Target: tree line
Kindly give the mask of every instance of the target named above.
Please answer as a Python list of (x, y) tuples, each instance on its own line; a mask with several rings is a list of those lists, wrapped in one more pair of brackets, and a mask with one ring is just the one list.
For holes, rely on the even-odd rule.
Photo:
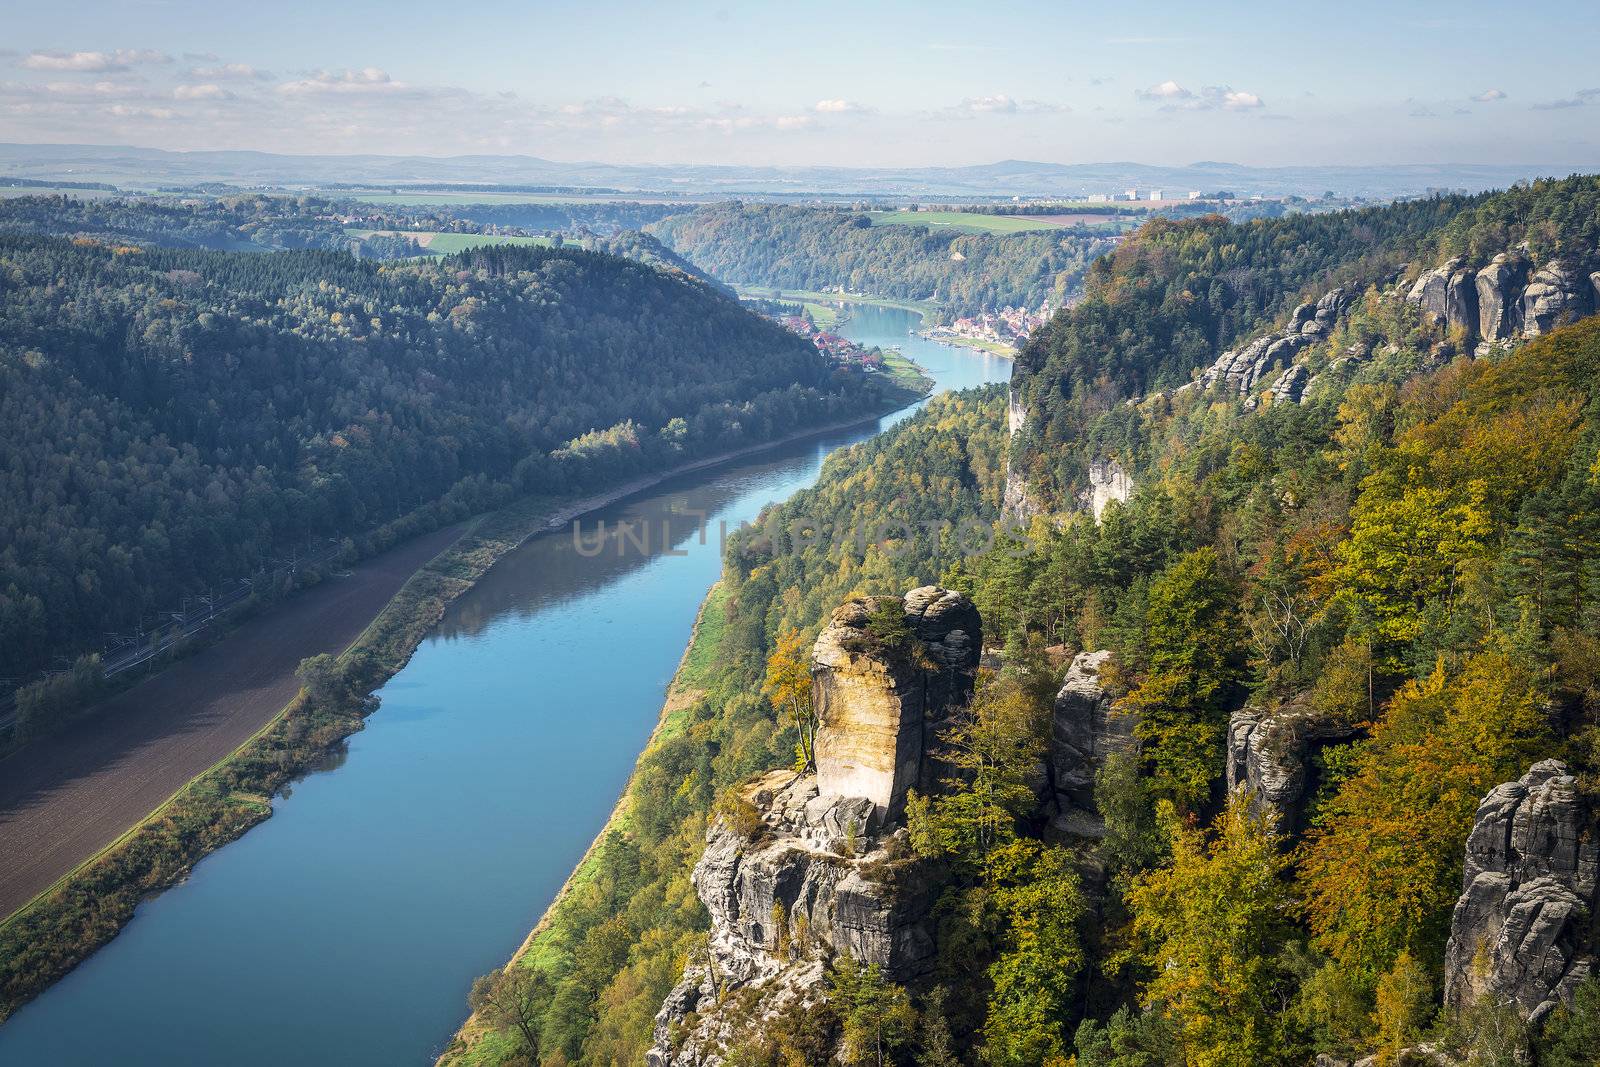
[(882, 385), (831, 365), (812, 348), (696, 279), (577, 249), (490, 248), (437, 261), (384, 265), (319, 251), (250, 255), (0, 235), (0, 422), (7, 426), (0, 468), (0, 677), (25, 678), (58, 657), (98, 649), (105, 630), (130, 630), (183, 596), (256, 571), (266, 559), (308, 539), (357, 535), (443, 497), (491, 504), (497, 491), (563, 493), (882, 405)]

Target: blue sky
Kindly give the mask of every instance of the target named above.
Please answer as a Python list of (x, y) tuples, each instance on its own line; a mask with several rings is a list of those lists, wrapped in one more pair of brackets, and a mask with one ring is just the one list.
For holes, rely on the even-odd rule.
[(1516, 9), (1500, 2), (1192, 3), (732, 3), (454, 3), (138, 0), (57, 4), (5, 0), (0, 55), (0, 140), (142, 144), (168, 148), (253, 148), (280, 152), (523, 153), (561, 160), (870, 165), (964, 164), (999, 160), (1292, 163), (1519, 162), (1600, 168), (1600, 6), (1590, 1)]

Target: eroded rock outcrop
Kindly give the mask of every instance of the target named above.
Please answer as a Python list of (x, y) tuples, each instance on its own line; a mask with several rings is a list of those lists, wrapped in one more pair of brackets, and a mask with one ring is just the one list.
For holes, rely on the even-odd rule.
[(1530, 337), (1543, 335), (1563, 324), (1588, 314), (1593, 305), (1594, 285), (1586, 273), (1571, 262), (1553, 261), (1535, 272), (1521, 296), (1521, 314), (1524, 335)]
[(813, 693), (819, 720), (815, 776), (775, 770), (742, 788), (732, 810), (713, 822), (691, 880), (712, 921), (706, 945), (690, 962), (656, 1017), (655, 1044), (646, 1060), (654, 1067), (716, 1067), (731, 1045), (767, 1026), (781, 1012), (807, 1009), (822, 997), (827, 965), (840, 953), (879, 967), (896, 982), (912, 981), (929, 968), (935, 952), (930, 918), (943, 871), (937, 862), (915, 857), (899, 816), (908, 788), (935, 791), (945, 772), (928, 756), (937, 733), (972, 693), (981, 647), (981, 617), (966, 596), (928, 585), (900, 597), (855, 597), (836, 610), (813, 648)]
[[(966, 596), (931, 585), (913, 590), (904, 597), (854, 597), (835, 611), (813, 650), (813, 690), (819, 725), (816, 741), (817, 785), (823, 794), (866, 798), (874, 804), (879, 824), (899, 817), (907, 790), (917, 786), (927, 792), (942, 775), (928, 755), (953, 710), (970, 700), (983, 639), (977, 610)], [(873, 631), (873, 614), (886, 608), (899, 611), (916, 647), (894, 647)]]
[(1480, 804), (1466, 848), (1463, 891), (1454, 909), (1445, 962), (1445, 1002), (1452, 1008), (1467, 1007), (1483, 999), (1515, 1005), (1524, 1018), (1536, 1024), (1560, 1002), (1571, 1003), (1573, 991), (1596, 967), (1595, 912), (1600, 853), (1596, 843), (1596, 814), (1563, 763), (1550, 759), (1534, 765), (1520, 780), (1495, 787)]
[(1226, 351), (1199, 377), (1198, 382), (1183, 388), (1208, 388), (1219, 383), (1242, 397), (1247, 397), (1258, 384), (1275, 372), (1293, 365), (1298, 352), (1331, 333), (1339, 318), (1349, 305), (1351, 296), (1342, 288), (1337, 288), (1325, 294), (1314, 303), (1302, 303), (1294, 309), (1286, 327), (1258, 337), (1237, 349)]
[(1487, 342), (1506, 341), (1516, 337), (1521, 327), (1521, 294), (1527, 274), (1527, 263), (1522, 257), (1501, 252), (1477, 273), (1475, 280), (1478, 306), (1478, 336)]
[[(862, 963), (877, 964), (898, 982), (923, 974), (934, 957), (934, 941), (929, 917), (939, 883), (935, 865), (912, 858), (903, 827), (875, 834), (868, 830), (875, 808), (868, 798), (830, 796), (819, 792), (816, 778), (777, 770), (746, 786), (741, 795), (759, 817), (759, 826), (746, 836), (719, 819), (708, 831), (706, 849), (691, 878), (712, 919), (706, 949), (691, 961), (656, 1018), (655, 1045), (646, 1059), (653, 1067), (708, 1067), (720, 1063), (726, 1047), (788, 1007), (813, 1003), (820, 995), (827, 961), (845, 951)], [(739, 1009), (728, 1010), (726, 996), (738, 992)]]
[(1082, 495), (1081, 502), (1099, 521), (1107, 505), (1112, 501), (1125, 502), (1131, 497), (1135, 485), (1133, 478), (1115, 458), (1094, 461), (1089, 468), (1089, 485)]
[(1317, 711), (1302, 696), (1272, 710), (1249, 706), (1230, 716), (1227, 744), (1226, 780), (1229, 790), (1248, 790), (1253, 810), (1276, 832), (1290, 836), (1301, 830), (1306, 800), (1315, 790), (1314, 757), (1321, 748), (1353, 738), (1358, 730), (1343, 718)]
[[(1002, 513), (1010, 520), (1024, 524), (1041, 512), (1030, 491), (1023, 473), (1013, 467), (1008, 449), (1002, 504)], [(1026, 420), (1026, 410), (1014, 391), (1008, 390), (1007, 423), (1009, 438), (1014, 439), (1023, 430)]]
[(1479, 327), (1477, 273), (1465, 266), (1465, 259), (1457, 257), (1434, 269), (1421, 272), (1406, 299), (1427, 315), (1451, 328), (1464, 330), (1470, 335), (1475, 335)]
[(1134, 716), (1117, 711), (1099, 676), (1112, 655), (1108, 650), (1077, 654), (1067, 672), (1055, 700), (1049, 752), (1049, 781), (1054, 803), (1052, 830), (1060, 836), (1099, 838), (1105, 831), (1095, 804), (1094, 791), (1096, 772), (1110, 752), (1134, 750)]

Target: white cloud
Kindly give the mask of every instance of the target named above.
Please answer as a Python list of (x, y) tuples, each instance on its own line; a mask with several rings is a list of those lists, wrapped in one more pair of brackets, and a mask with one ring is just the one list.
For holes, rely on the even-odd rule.
[(1195, 94), (1172, 80), (1168, 80), (1148, 89), (1140, 90), (1136, 94), (1140, 99), (1154, 101), (1188, 100), (1194, 98)]
[(66, 72), (105, 72), (123, 70), (138, 64), (163, 64), (172, 62), (172, 57), (156, 50), (135, 50), (63, 52), (59, 51), (33, 51), (23, 62), (23, 66), (31, 70)]
[(375, 67), (369, 67), (359, 70), (348, 69), (340, 72), (318, 71), (309, 78), (285, 83), (278, 87), (278, 91), (287, 94), (313, 94), (384, 93), (407, 89), (404, 83), (393, 80), (386, 71)]
[(1475, 102), (1486, 103), (1506, 99), (1508, 94), (1499, 88), (1490, 88), (1470, 98)]
[(220, 64), (195, 67), (188, 72), (191, 77), (209, 81), (226, 80), (270, 80), (273, 76), (271, 72), (258, 69), (250, 65), (241, 63)]
[(1161, 104), (1163, 110), (1211, 110), (1220, 109), (1236, 111), (1254, 110), (1265, 107), (1264, 101), (1256, 93), (1234, 89), (1230, 86), (1206, 86), (1197, 93), (1172, 80), (1168, 80), (1157, 85), (1136, 92), (1137, 99)]
[(119, 104), (106, 109), (108, 113), (119, 118), (151, 118), (161, 120), (168, 120), (175, 117), (175, 112), (167, 108), (149, 108)]
[(234, 95), (213, 82), (203, 84), (187, 84), (177, 86), (173, 92), (175, 98), (181, 100), (208, 100), (229, 99)]
[(861, 114), (871, 112), (871, 108), (854, 101), (843, 99), (824, 99), (817, 102), (814, 106), (813, 110), (819, 113), (840, 114)]
[(1039, 100), (1029, 99), (1018, 100), (1006, 94), (995, 94), (986, 96), (964, 98), (961, 102), (946, 109), (945, 114), (968, 118), (983, 115), (1012, 115), (1025, 113), (1034, 114), (1063, 112), (1070, 109), (1065, 106)]

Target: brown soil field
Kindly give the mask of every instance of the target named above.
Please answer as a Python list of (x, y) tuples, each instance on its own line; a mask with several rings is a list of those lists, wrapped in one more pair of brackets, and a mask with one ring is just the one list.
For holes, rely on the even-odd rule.
[[(1070, 227), (1082, 225), (1092, 225), (1117, 222), (1130, 217), (1111, 214), (1081, 213), (1029, 216), (1030, 221), (1048, 222), (1064, 227)], [(1137, 222), (1142, 221), (1134, 217), (1131, 221)]]
[(106, 701), (96, 713), (60, 734), (30, 744), (0, 762), (0, 918), (10, 915), (136, 825), (192, 779), (226, 757), (273, 719), (299, 691), (295, 669), (305, 657), (348, 648), (416, 570), (454, 541), (463, 528), (455, 526), (413, 539), (353, 567), (347, 576), (331, 578), (246, 621), (208, 647)]

